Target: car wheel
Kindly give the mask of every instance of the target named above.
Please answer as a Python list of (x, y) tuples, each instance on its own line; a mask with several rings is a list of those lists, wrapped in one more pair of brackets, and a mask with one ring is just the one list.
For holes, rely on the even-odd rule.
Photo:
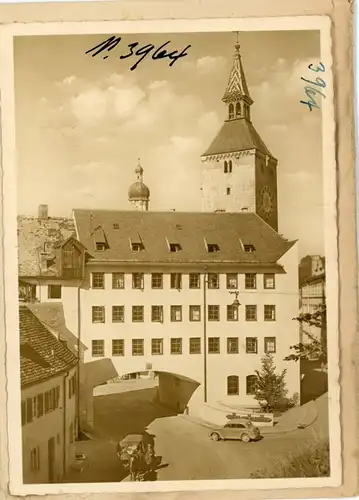
[(218, 433), (212, 433), (211, 436), (212, 440), (217, 441), (221, 440), (220, 439), (220, 437)]
[(250, 436), (247, 434), (243, 434), (241, 438), (244, 443), (246, 443), (250, 442)]

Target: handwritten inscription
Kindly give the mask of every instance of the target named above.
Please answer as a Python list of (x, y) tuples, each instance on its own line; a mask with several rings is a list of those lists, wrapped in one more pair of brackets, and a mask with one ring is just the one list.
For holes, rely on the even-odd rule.
[[(305, 93), (308, 98), (308, 101), (301, 100), (300, 102), (308, 107), (311, 112), (314, 107), (320, 109), (320, 106), (317, 101), (317, 96), (320, 95), (324, 98), (326, 97), (322, 89), (326, 88), (326, 83), (324, 79), (317, 77), (314, 81), (301, 77), (302, 80), (308, 84), (304, 88)], [(325, 66), (320, 62), (318, 66), (311, 64), (308, 66), (309, 70), (317, 73), (320, 72), (325, 72)]]
[[(192, 45), (187, 45), (183, 50), (168, 50), (168, 46), (172, 41), (168, 41), (157, 47), (152, 43), (140, 46), (138, 42), (132, 42), (125, 47), (126, 52), (116, 56), (120, 59), (125, 59), (133, 57), (138, 57), (137, 61), (130, 68), (131, 71), (135, 70), (144, 59), (151, 54), (152, 60), (169, 59), (169, 66), (173, 66), (179, 59), (188, 55), (187, 51)], [(90, 54), (94, 57), (98, 56), (104, 59), (108, 58), (112, 50), (118, 47), (121, 41), (121, 37), (112, 36), (99, 44), (86, 51), (85, 54)]]

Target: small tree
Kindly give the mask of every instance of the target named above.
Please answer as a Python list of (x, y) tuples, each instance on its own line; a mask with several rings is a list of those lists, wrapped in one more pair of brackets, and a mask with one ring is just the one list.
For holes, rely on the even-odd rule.
[[(324, 366), (327, 362), (327, 334), (326, 311), (326, 305), (322, 305), (313, 313), (303, 313), (292, 319), (299, 322), (301, 327), (301, 332), (307, 337), (309, 341), (305, 343), (301, 342), (297, 344), (290, 346), (291, 354), (284, 358), (285, 361), (295, 361), (304, 360), (308, 361), (313, 360), (320, 360)], [(308, 328), (315, 326), (320, 332), (320, 339), (311, 334)]]
[(288, 392), (285, 387), (285, 382), (286, 368), (280, 374), (276, 372), (276, 367), (274, 363), (273, 356), (270, 354), (266, 354), (261, 361), (262, 365), (260, 370), (255, 370), (255, 374), (257, 378), (254, 391), (254, 397), (259, 403), (261, 407), (265, 412), (269, 412), (279, 407)]

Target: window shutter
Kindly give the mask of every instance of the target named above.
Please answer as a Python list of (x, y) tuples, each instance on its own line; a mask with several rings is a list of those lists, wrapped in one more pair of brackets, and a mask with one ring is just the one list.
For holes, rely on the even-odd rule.
[(55, 396), (56, 408), (58, 408), (60, 403), (60, 386), (56, 386), (55, 391)]
[(27, 423), (31, 423), (33, 418), (32, 409), (32, 398), (27, 398), (26, 407), (27, 419)]
[(53, 410), (57, 408), (57, 403), (56, 392), (56, 388), (54, 388), (51, 390), (52, 396), (52, 408)]
[(45, 414), (49, 412), (49, 393), (47, 390), (45, 393)]
[(44, 405), (43, 394), (39, 394), (37, 397), (37, 417), (39, 417), (43, 416), (44, 412)]

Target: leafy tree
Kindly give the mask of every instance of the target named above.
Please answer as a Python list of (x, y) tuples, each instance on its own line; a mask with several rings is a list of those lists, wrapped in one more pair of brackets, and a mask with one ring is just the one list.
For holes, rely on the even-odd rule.
[[(309, 342), (303, 343), (301, 342), (297, 344), (290, 346), (291, 354), (283, 359), (286, 361), (295, 361), (304, 360), (308, 361), (313, 360), (320, 360), (324, 366), (327, 362), (327, 337), (326, 306), (321, 304), (314, 313), (303, 313), (292, 319), (299, 322), (301, 327), (301, 331), (309, 340)], [(308, 328), (313, 327), (313, 326), (320, 330), (320, 339), (309, 332)]]
[(259, 403), (262, 409), (266, 412), (270, 412), (280, 406), (288, 392), (285, 387), (285, 380), (286, 370), (284, 369), (280, 374), (276, 372), (276, 367), (274, 363), (273, 356), (270, 354), (266, 354), (261, 361), (262, 365), (260, 370), (255, 370), (255, 374), (257, 378), (254, 390), (254, 397)]

